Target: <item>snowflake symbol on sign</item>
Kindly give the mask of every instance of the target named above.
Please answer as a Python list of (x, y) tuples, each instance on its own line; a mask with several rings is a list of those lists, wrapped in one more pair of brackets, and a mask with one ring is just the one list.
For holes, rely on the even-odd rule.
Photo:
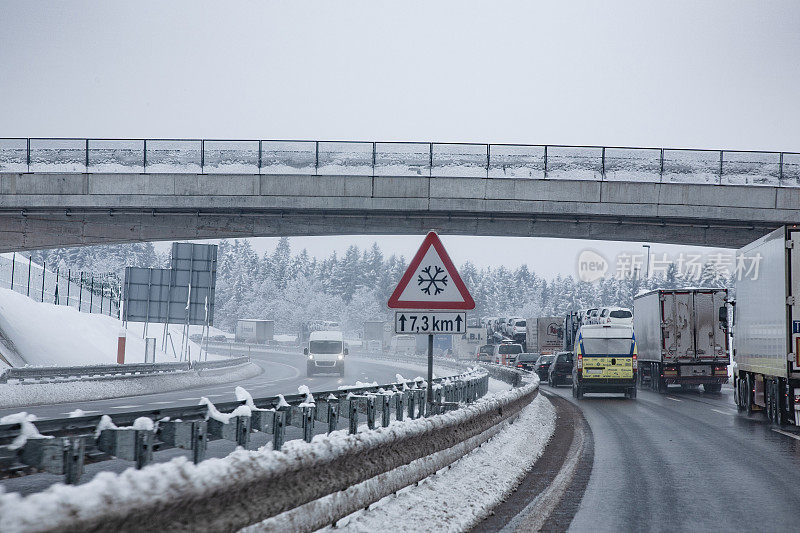
[[(437, 266), (427, 266), (420, 271), (421, 273), (418, 277), (418, 285), (424, 293), (430, 295), (433, 288), (433, 295), (437, 295), (442, 292), (447, 285), (448, 281), (448, 276), (444, 275), (445, 270)], [(431, 273), (432, 268), (436, 270)]]

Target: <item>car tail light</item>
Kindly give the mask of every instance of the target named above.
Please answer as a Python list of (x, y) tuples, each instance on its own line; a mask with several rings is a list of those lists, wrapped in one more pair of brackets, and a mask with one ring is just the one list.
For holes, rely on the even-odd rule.
[(638, 370), (638, 361), (637, 354), (634, 352), (632, 356), (632, 367), (634, 371)]
[(521, 364), (517, 364), (518, 369), (519, 368), (523, 368), (523, 365)]
[(578, 370), (581, 370), (582, 368), (582, 355), (580, 352), (577, 357), (577, 361), (576, 366)]

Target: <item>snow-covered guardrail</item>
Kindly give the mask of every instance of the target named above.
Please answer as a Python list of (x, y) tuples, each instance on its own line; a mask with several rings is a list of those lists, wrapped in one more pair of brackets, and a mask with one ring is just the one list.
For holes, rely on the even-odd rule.
[(460, 404), (473, 402), (488, 391), (488, 375), (479, 369), (455, 376), (434, 380), (434, 404), (430, 410), (425, 403), (426, 385), (422, 378), (385, 385), (362, 385), (315, 393), (317, 398), (306, 390), (301, 394), (287, 396), (279, 395), (254, 400), (244, 389), (236, 388), (237, 401), (214, 405), (204, 398), (200, 405), (162, 408), (153, 410), (86, 416), (79, 412), (68, 418), (37, 420), (24, 413), (0, 418), (0, 477), (29, 473), (36, 470), (65, 475), (68, 483), (77, 482), (85, 462), (98, 462), (115, 457), (134, 461), (139, 468), (151, 462), (154, 449), (180, 448), (191, 450), (195, 463), (204, 460), (208, 440), (227, 439), (246, 448), (254, 431), (272, 434), (273, 449), (280, 449), (289, 434), (296, 431), (308, 442), (318, 432), (333, 432), (340, 428), (340, 419), (346, 419), (350, 434), (358, 431), (360, 417), (365, 416), (367, 428), (374, 429), (377, 423), (387, 427), (392, 420), (413, 419), (456, 408)]
[[(384, 415), (381, 428), (356, 433), (351, 418), (350, 430), (290, 443), (276, 449), (263, 448), (256, 451), (238, 450), (226, 458), (197, 464), (179, 460), (152, 465), (141, 472), (130, 470), (117, 477), (99, 477), (75, 488), (52, 489), (20, 499), (0, 495), (0, 513), (7, 509), (6, 525), (20, 529), (34, 528), (38, 531), (85, 531), (112, 530), (120, 532), (149, 530), (190, 531), (233, 531), (264, 520), (276, 520), (266, 530), (312, 531), (333, 522), (449, 465), (496, 434), (508, 419), (514, 417), (538, 395), (538, 381), (535, 377), (516, 388), (479, 400), (488, 390), (488, 373), (480, 368), (461, 375), (437, 380), (434, 386), (440, 405), (460, 403), (459, 408), (425, 417), (420, 413), (403, 420), (404, 409), (398, 409), (395, 424)], [(404, 398), (423, 399), (424, 388), (408, 389), (409, 381), (388, 386), (322, 393), (286, 398), (291, 419), (314, 420), (318, 413), (342, 412), (356, 414), (359, 404), (374, 411), (387, 413), (387, 405), (401, 406)], [(268, 412), (273, 422), (282, 411), (274, 399), (246, 400), (228, 415), (237, 432), (246, 407), (250, 405), (251, 428), (264, 422), (255, 414)], [(169, 423), (159, 422), (155, 434), (170, 434)], [(134, 423), (144, 428), (148, 423), (140, 419)], [(5, 439), (0, 425), (0, 444)], [(266, 411), (258, 405), (276, 407)], [(209, 429), (215, 416), (208, 420)]]
[(249, 356), (210, 361), (180, 362), (147, 363), (112, 364), (108, 365), (55, 366), (49, 367), (17, 367), (7, 369), (0, 374), (0, 383), (6, 383), (10, 380), (25, 381), (34, 381), (50, 379), (61, 379), (129, 375), (148, 375), (173, 372), (214, 369), (235, 366), (249, 362)]

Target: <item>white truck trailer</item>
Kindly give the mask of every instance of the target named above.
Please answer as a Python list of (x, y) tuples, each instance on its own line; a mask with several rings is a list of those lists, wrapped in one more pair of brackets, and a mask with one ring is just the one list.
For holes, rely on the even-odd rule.
[(564, 321), (563, 317), (536, 317), (526, 319), (526, 337), (525, 344), (528, 352), (543, 354), (554, 354), (563, 349), (564, 327)]
[(790, 422), (800, 426), (800, 228), (793, 226), (782, 227), (742, 248), (737, 256), (737, 261), (747, 264), (735, 281), (736, 293), (733, 317), (733, 347), (735, 398), (738, 409), (749, 414), (755, 410), (763, 410), (770, 421), (780, 425)]
[(727, 290), (716, 288), (688, 288), (684, 289), (659, 289), (640, 294), (634, 298), (633, 325), (638, 349), (639, 385), (664, 393), (670, 383), (687, 387), (702, 385), (706, 392), (720, 392), (722, 385), (728, 382), (729, 348), (727, 338)]

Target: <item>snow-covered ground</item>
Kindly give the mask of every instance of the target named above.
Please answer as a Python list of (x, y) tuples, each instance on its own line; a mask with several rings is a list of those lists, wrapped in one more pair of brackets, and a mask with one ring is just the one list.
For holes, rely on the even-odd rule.
[[(429, 531), (458, 532), (467, 530), (482, 520), (515, 488), (541, 455), (555, 428), (555, 410), (551, 403), (540, 394), (530, 405), (524, 408), (515, 422), (510, 424), (484, 444), (465, 455), (450, 466), (423, 480), (416, 486), (412, 485), (338, 521), (335, 528), (327, 527), (320, 531), (331, 533), (342, 530), (369, 533), (388, 529), (390, 524), (402, 524), (404, 529), (412, 531)], [(278, 522), (271, 520), (244, 529), (248, 533), (273, 531)], [(348, 498), (348, 492), (360, 492), (370, 483), (379, 482), (385, 474), (349, 488), (336, 498)], [(401, 468), (413, 468), (413, 464)]]
[[(498, 408), (500, 395), (518, 396), (523, 391), (513, 390), (490, 395), (462, 409), (434, 417), (394, 422), (387, 428), (351, 435), (346, 430), (315, 436), (312, 442), (289, 441), (280, 452), (271, 450), (271, 444), (256, 451), (238, 450), (223, 459), (209, 459), (195, 466), (185, 457), (148, 466), (141, 470), (129, 469), (121, 474), (101, 473), (85, 484), (77, 486), (58, 484), (42, 492), (23, 497), (15, 493), (5, 493), (0, 485), (0, 531), (12, 532), (39, 529), (68, 529), (70, 520), (98, 518), (111, 510), (115, 513), (134, 513), (171, 503), (179, 495), (203, 498), (222, 490), (240, 490), (265, 477), (279, 478), (283, 471), (312, 466), (341, 451), (386, 445), (407, 434), (433, 430), (442, 425), (456, 423), (473, 413)], [(402, 524), (404, 528), (414, 530), (460, 530), (481, 518), (514, 487), (541, 453), (554, 428), (554, 410), (547, 400), (540, 397), (530, 406), (525, 408), (515, 424), (505, 424), (490, 442), (461, 458), (451, 455), (456, 446), (441, 452), (457, 460), (448, 472), (442, 471), (416, 487), (405, 489), (376, 503), (369, 511), (352, 515), (341, 522), (360, 531), (359, 520), (365, 520), (363, 530), (383, 530), (390, 524)], [(430, 463), (424, 458), (390, 472), (405, 468), (425, 472)], [(382, 518), (370, 516), (374, 512), (386, 513)], [(359, 490), (359, 484), (347, 490)]]
[[(95, 364), (112, 364), (117, 362), (117, 349), (118, 337), (123, 333), (126, 337), (126, 362), (144, 362), (145, 342), (141, 337), (143, 324), (130, 324), (128, 330), (123, 329), (121, 321), (105, 315), (82, 313), (71, 307), (37, 302), (19, 293), (6, 289), (0, 289), (0, 370), (12, 366), (61, 366)], [(147, 335), (157, 338), (156, 361), (175, 361), (171, 348), (168, 354), (159, 349), (163, 325), (151, 325)], [(181, 325), (174, 325), (170, 328), (178, 353), (180, 349)], [(189, 342), (193, 360), (200, 354), (200, 345)], [(200, 332), (199, 325), (196, 332)]]

